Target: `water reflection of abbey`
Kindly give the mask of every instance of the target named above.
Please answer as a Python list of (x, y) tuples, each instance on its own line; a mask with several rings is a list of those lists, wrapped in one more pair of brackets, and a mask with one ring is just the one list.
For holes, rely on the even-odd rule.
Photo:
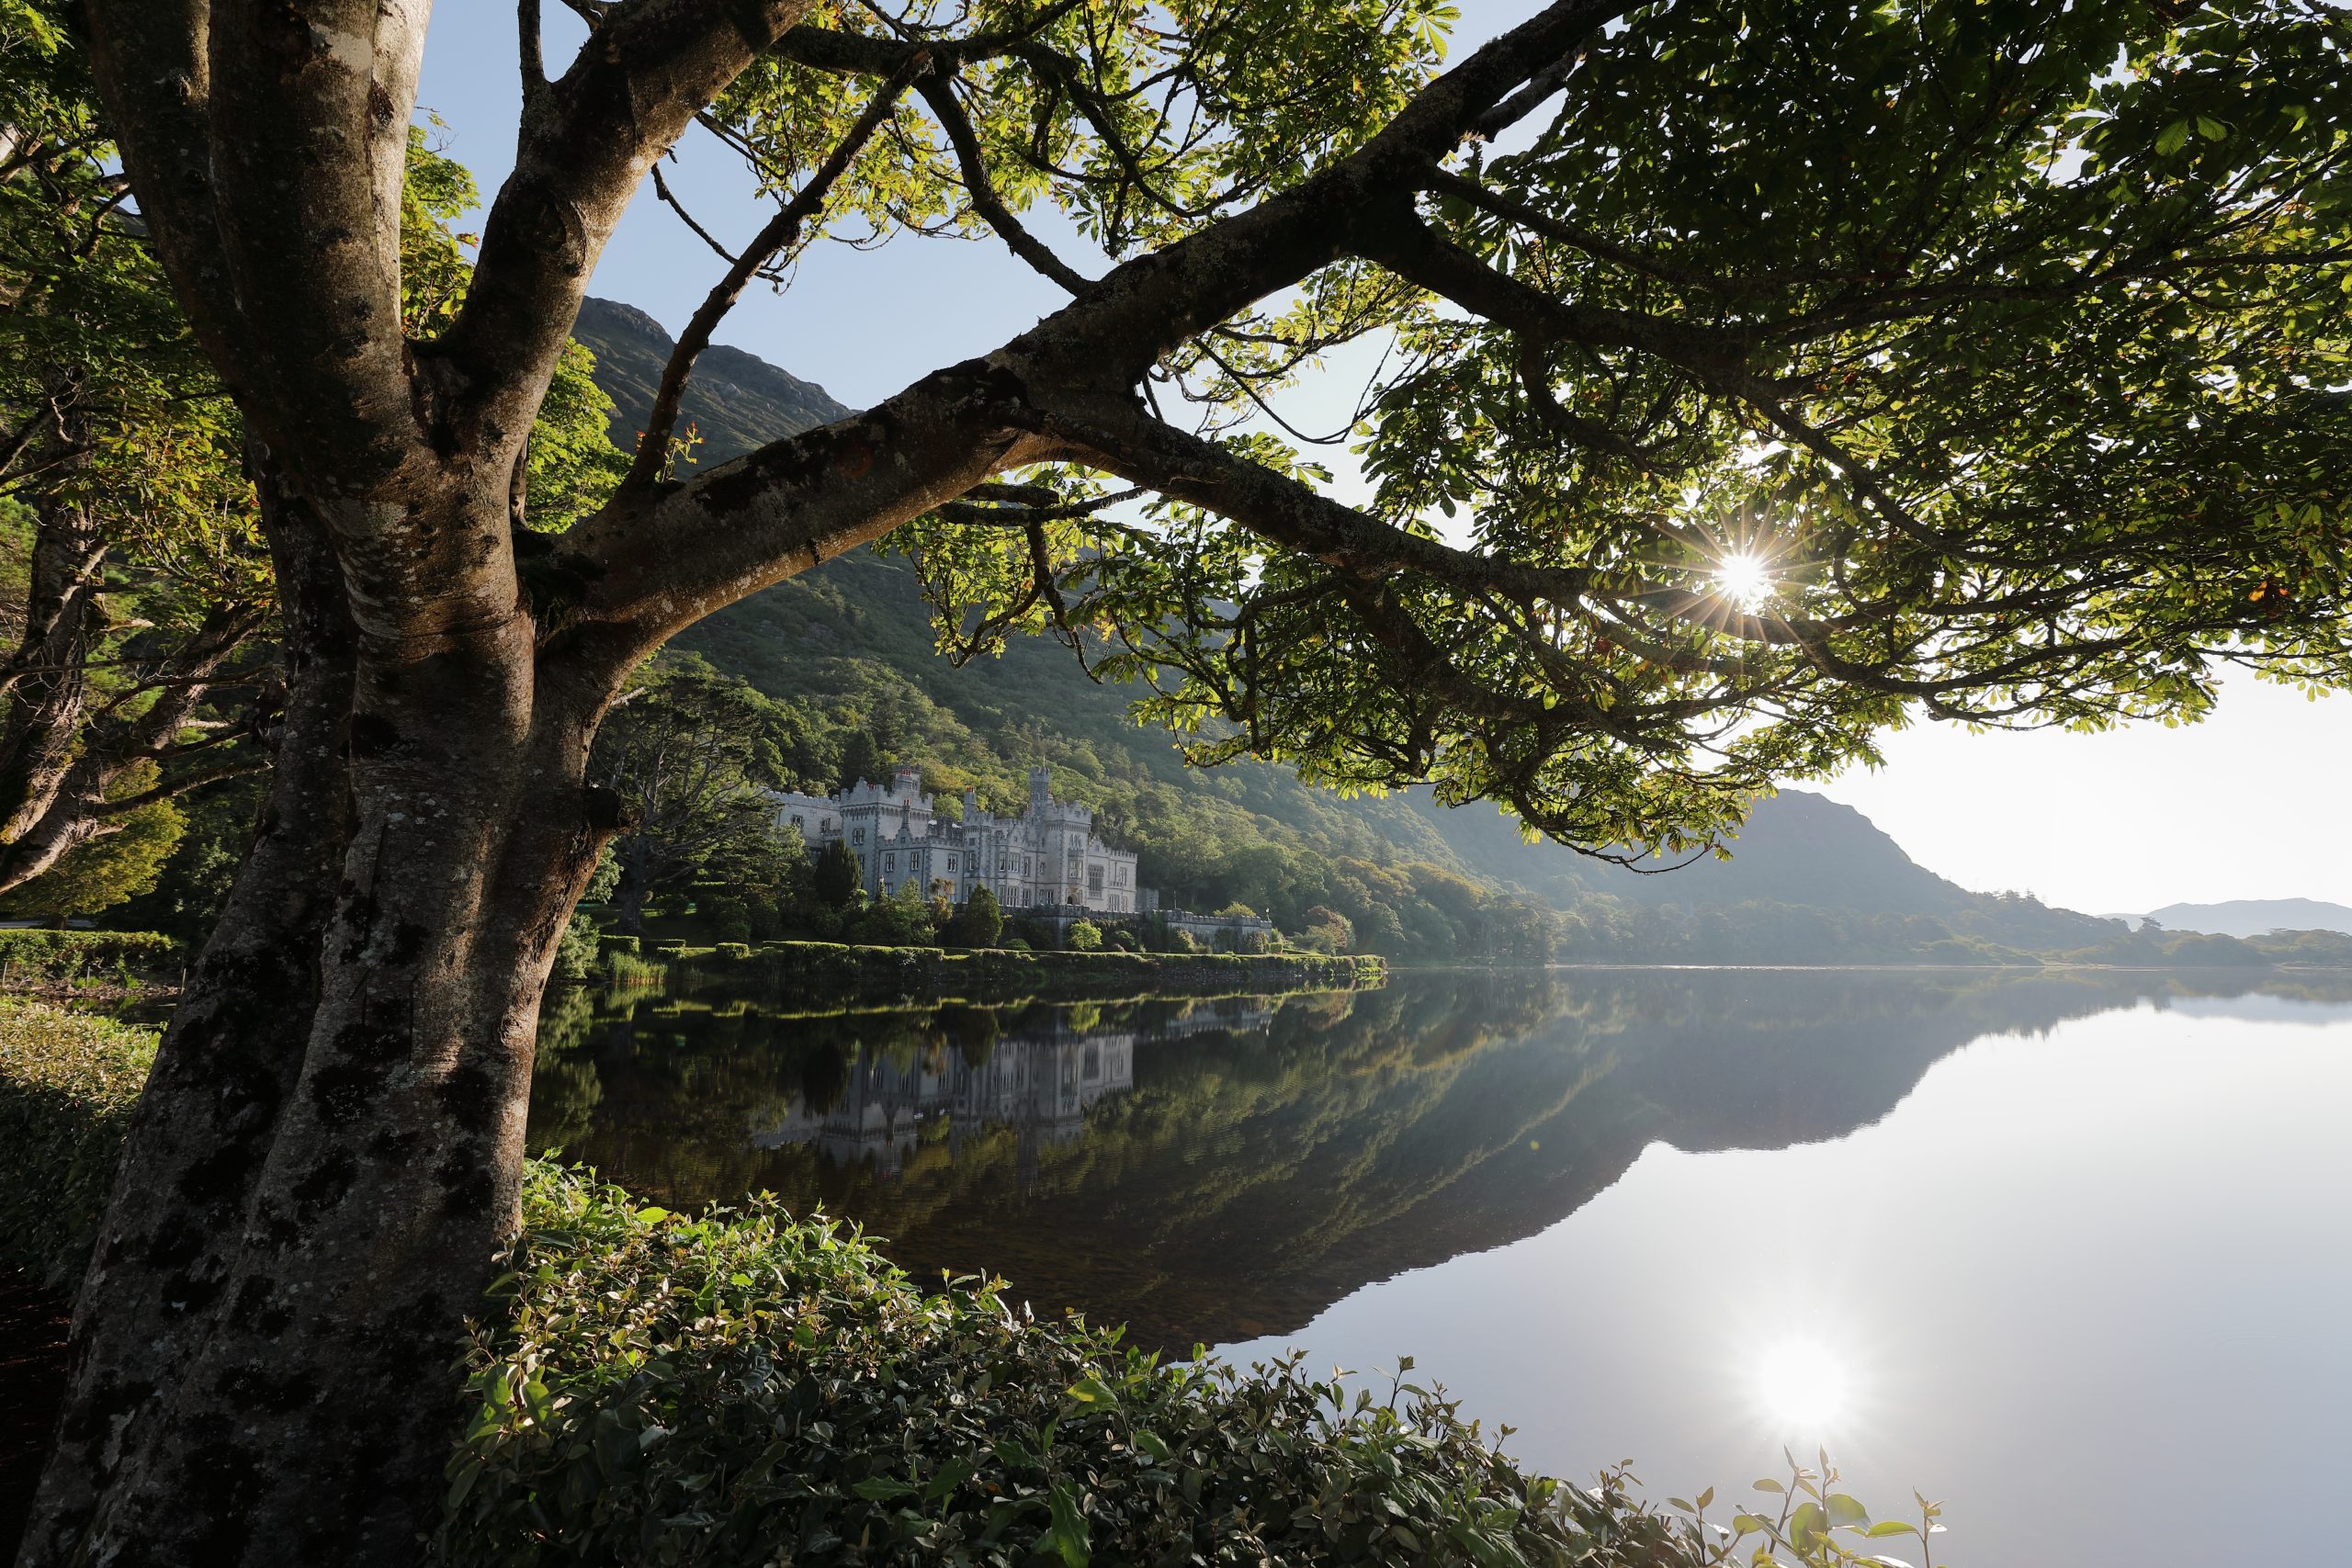
[(975, 1063), (952, 1046), (905, 1063), (862, 1053), (840, 1098), (821, 1111), (797, 1098), (786, 1117), (752, 1136), (757, 1147), (808, 1146), (833, 1165), (869, 1165), (877, 1176), (893, 1177), (922, 1139), (926, 1125), (944, 1117), (951, 1161), (967, 1136), (987, 1126), (1010, 1127), (1019, 1137), (1019, 1176), (1024, 1187), (1035, 1179), (1040, 1150), (1083, 1137), (1087, 1111), (1097, 1103), (1133, 1088), (1136, 1051), (1141, 1043), (1172, 1042), (1205, 1032), (1252, 1032), (1265, 1030), (1273, 1011), (1270, 998), (1244, 998), (1203, 1001), (1173, 1017), (1122, 1027), (1076, 1027), (1062, 1009), (1042, 1022), (1001, 1033), (983, 1060)]

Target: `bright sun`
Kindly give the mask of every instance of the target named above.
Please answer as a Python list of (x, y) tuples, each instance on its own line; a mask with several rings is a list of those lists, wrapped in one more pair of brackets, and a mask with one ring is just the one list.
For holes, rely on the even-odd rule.
[(1822, 1346), (1813, 1341), (1792, 1340), (1775, 1346), (1764, 1354), (1757, 1369), (1758, 1391), (1767, 1408), (1777, 1417), (1801, 1428), (1816, 1429), (1838, 1418), (1844, 1410), (1847, 1393), (1845, 1371), (1837, 1359)]
[(1753, 611), (1770, 596), (1772, 585), (1771, 574), (1765, 562), (1754, 554), (1743, 552), (1724, 556), (1718, 563), (1713, 578), (1714, 588), (1727, 601), (1743, 611)]

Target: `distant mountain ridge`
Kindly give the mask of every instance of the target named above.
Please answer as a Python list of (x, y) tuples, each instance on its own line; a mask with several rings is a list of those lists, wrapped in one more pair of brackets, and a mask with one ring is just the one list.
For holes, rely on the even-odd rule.
[[(1001, 752), (1053, 742), (1150, 777), (1167, 790), (1250, 814), (1268, 839), (1385, 863), (1426, 863), (1491, 889), (1514, 890), (1557, 909), (1574, 910), (1603, 898), (1639, 911), (1781, 906), (1837, 910), (1880, 922), (1930, 920), (1959, 934), (2008, 947), (2058, 950), (2088, 947), (2123, 934), (2120, 922), (1969, 890), (1922, 867), (1855, 809), (1798, 789), (1758, 803), (1728, 861), (1703, 860), (1682, 870), (1649, 875), (1599, 861), (1547, 840), (1523, 841), (1513, 820), (1486, 804), (1442, 809), (1422, 789), (1384, 798), (1349, 800), (1302, 784), (1285, 770), (1248, 761), (1206, 772), (1184, 768), (1170, 739), (1128, 721), (1126, 691), (1090, 681), (1066, 650), (1044, 639), (1017, 640), (1002, 656), (956, 671), (938, 656), (912, 570), (904, 559), (860, 550), (724, 610), (681, 636), (679, 644), (774, 694), (831, 701), (854, 685), (909, 686), (962, 732)], [(704, 438), (695, 459), (705, 467), (853, 412), (818, 387), (741, 350), (715, 345), (704, 355), (682, 407)], [(596, 378), (615, 401), (614, 437), (627, 448), (640, 427), (672, 346), (668, 333), (642, 310), (594, 298), (584, 303), (574, 334), (597, 355)]]
[(2245, 938), (2261, 936), (2274, 931), (2328, 931), (2352, 934), (2352, 908), (2329, 902), (2300, 898), (2233, 900), (2211, 903), (2176, 903), (2146, 913), (2145, 917), (2167, 931), (2193, 931)]
[[(702, 441), (696, 456), (704, 464), (725, 459), (767, 442), (845, 417), (853, 412), (818, 386), (793, 376), (746, 350), (714, 344), (699, 356), (680, 404), (679, 432), (692, 428)], [(674, 342), (658, 321), (635, 307), (592, 297), (583, 300), (572, 334), (596, 355), (596, 381), (616, 404), (610, 429), (616, 445), (630, 451), (649, 412)]]

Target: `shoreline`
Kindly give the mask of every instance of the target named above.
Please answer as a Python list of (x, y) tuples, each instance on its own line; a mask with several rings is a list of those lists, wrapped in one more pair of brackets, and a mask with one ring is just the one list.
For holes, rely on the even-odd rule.
[(872, 946), (798, 942), (655, 950), (644, 956), (667, 966), (672, 991), (723, 992), (735, 987), (756, 987), (771, 995), (877, 1001), (898, 998), (975, 1002), (1027, 999), (1098, 1000), (1143, 996), (1238, 994), (1266, 990), (1366, 989), (1384, 985), (1390, 972), (1385, 962), (1370, 955), (1083, 953)]

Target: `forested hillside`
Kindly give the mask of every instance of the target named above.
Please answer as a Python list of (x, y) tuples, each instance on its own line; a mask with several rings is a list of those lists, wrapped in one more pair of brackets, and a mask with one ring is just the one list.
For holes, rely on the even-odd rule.
[[(1211, 909), (1243, 902), (1294, 931), (1339, 917), (1364, 950), (1430, 959), (1525, 956), (1702, 962), (1959, 960), (2084, 948), (2121, 936), (2122, 924), (2047, 908), (2026, 897), (1975, 894), (1920, 867), (1856, 811), (1799, 790), (1759, 803), (1730, 860), (1631, 870), (1520, 835), (1514, 821), (1487, 805), (1442, 809), (1423, 793), (1353, 800), (1303, 785), (1287, 771), (1254, 761), (1191, 770), (1166, 732), (1131, 723), (1126, 688), (1091, 681), (1069, 650), (1047, 639), (1016, 639), (1002, 655), (957, 669), (935, 651), (931, 622), (909, 562), (858, 550), (747, 600), (697, 625), (677, 645), (791, 706), (799, 728), (788, 761), (806, 786), (830, 789), (864, 760), (921, 761), (930, 788), (952, 796), (971, 786), (993, 809), (1020, 809), (1030, 766), (1051, 765), (1057, 791), (1093, 806), (1105, 836), (1138, 851), (1142, 880), (1178, 904)], [(685, 402), (705, 465), (850, 412), (818, 388), (738, 349), (712, 349)], [(597, 356), (596, 378), (614, 400), (613, 436), (626, 447), (640, 427), (671, 340), (650, 316), (628, 307), (591, 299), (575, 333)]]
[[(1204, 772), (1186, 768), (1168, 734), (1129, 722), (1125, 689), (1091, 682), (1068, 649), (1045, 639), (1018, 640), (1002, 655), (958, 670), (935, 651), (929, 615), (908, 562), (860, 550), (775, 587), (700, 623), (675, 645), (791, 706), (800, 728), (786, 761), (808, 787), (831, 789), (865, 760), (921, 761), (930, 788), (951, 797), (970, 786), (995, 810), (1020, 810), (1031, 766), (1051, 766), (1057, 793), (1091, 805), (1104, 837), (1138, 851), (1140, 878), (1174, 904), (1212, 910), (1244, 903), (1294, 931), (1340, 921), (1356, 947), (1430, 957), (1536, 957), (1551, 935), (1547, 908), (1464, 865), (1438, 825), (1403, 798), (1349, 800), (1305, 786), (1284, 770), (1250, 761)], [(753, 444), (847, 412), (818, 389), (731, 350), (723, 378), (699, 377), (697, 462), (720, 462)], [(597, 356), (597, 379), (615, 401), (614, 437), (626, 445), (641, 423), (669, 340), (643, 313), (592, 299), (576, 334)], [(770, 400), (760, 389), (772, 384), (789, 395)], [(746, 359), (774, 380), (746, 372)]]

